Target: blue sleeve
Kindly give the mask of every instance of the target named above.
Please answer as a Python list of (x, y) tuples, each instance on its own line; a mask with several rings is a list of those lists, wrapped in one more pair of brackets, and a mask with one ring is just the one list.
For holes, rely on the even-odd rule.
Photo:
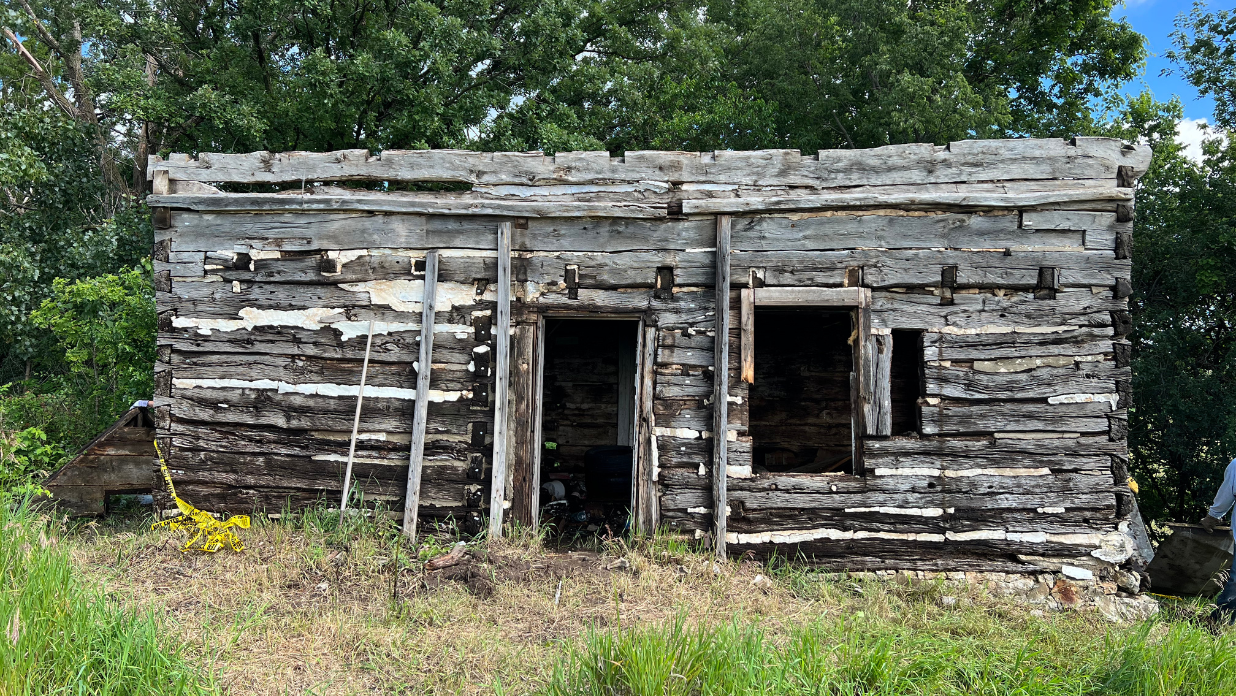
[(1236, 458), (1227, 467), (1223, 481), (1216, 494), (1214, 502), (1209, 511), (1209, 515), (1218, 518), (1223, 518), (1236, 502)]

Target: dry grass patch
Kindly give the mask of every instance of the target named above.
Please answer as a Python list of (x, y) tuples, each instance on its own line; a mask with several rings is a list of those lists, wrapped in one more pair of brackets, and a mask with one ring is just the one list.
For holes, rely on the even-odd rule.
[[(429, 537), (415, 551), (401, 541), (393, 525), (351, 518), (339, 529), (332, 513), (315, 513), (293, 522), (260, 520), (244, 534), (246, 551), (205, 556), (179, 553), (179, 536), (146, 531), (146, 525), (93, 526), (73, 537), (72, 550), (78, 566), (105, 583), (109, 590), (158, 613), (226, 691), (237, 694), (330, 693), (530, 693), (561, 685), (585, 637), (686, 622), (691, 625), (754, 625), (773, 646), (787, 643), (804, 626), (850, 621), (922, 632), (969, 644), (1016, 641), (1053, 654), (1088, 650), (1109, 628), (1095, 615), (1030, 616), (1025, 607), (984, 595), (980, 590), (926, 583), (911, 588), (824, 579), (798, 568), (734, 562), (719, 565), (681, 541), (668, 537), (639, 542), (601, 541), (593, 551), (549, 552), (531, 537), (473, 548), (463, 564), (430, 573), (422, 562), (447, 551), (451, 540)], [(944, 594), (959, 597), (954, 606), (941, 606)]]

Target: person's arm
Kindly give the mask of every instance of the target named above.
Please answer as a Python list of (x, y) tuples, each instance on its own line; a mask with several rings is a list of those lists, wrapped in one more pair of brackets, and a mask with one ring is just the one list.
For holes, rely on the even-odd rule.
[(1236, 458), (1228, 466), (1225, 472), (1224, 479), (1217, 492), (1213, 504), (1209, 510), (1207, 519), (1202, 522), (1208, 530), (1212, 530), (1232, 508), (1236, 500)]

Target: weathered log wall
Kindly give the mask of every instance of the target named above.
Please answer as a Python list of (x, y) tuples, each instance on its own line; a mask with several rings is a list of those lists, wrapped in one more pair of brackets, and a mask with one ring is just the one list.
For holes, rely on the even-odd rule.
[[(156, 281), (159, 313), (158, 422), (186, 496), (206, 508), (275, 510), (338, 497), (368, 322), (377, 321), (355, 475), (367, 497), (399, 510), (407, 474), (425, 253), (441, 251), (421, 515), (479, 520), (487, 501), (493, 441), (493, 372), (497, 226), (513, 220), (512, 291), (517, 327), (555, 313), (625, 315), (645, 322), (651, 372), (649, 466), (661, 525), (703, 537), (713, 530), (711, 471), (717, 213), (731, 212), (727, 537), (731, 552), (804, 553), (831, 567), (1020, 570), (1069, 564), (1094, 569), (1129, 557), (1120, 526), (1129, 509), (1125, 464), (1129, 387), (1127, 306), (1133, 182), (1145, 167), (1145, 152), (1109, 141), (1077, 140), (910, 146), (856, 153), (629, 153), (624, 160), (583, 153), (538, 156), (464, 153), (353, 153), (179, 157), (152, 162), (157, 214)], [(748, 287), (853, 287), (869, 288), (871, 339), (894, 351), (892, 379), (922, 388), (922, 399), (893, 413), (893, 437), (859, 437), (857, 475), (758, 474), (753, 469), (748, 384), (739, 379), (740, 289)], [(472, 192), (395, 195), (321, 187), (275, 194), (224, 194), (196, 182), (290, 182), (354, 179), (471, 181)], [(516, 386), (514, 400), (528, 406), (536, 390)], [(922, 350), (910, 366), (896, 350)], [(511, 412), (526, 421), (536, 410), (525, 406)], [(514, 378), (536, 374), (524, 364)]]

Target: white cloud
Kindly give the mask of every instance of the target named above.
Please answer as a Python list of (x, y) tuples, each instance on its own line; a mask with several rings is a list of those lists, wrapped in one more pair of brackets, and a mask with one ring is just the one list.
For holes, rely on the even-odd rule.
[(1227, 137), (1222, 131), (1210, 128), (1206, 118), (1196, 119), (1185, 118), (1178, 124), (1176, 141), (1185, 147), (1185, 155), (1190, 159), (1196, 162), (1200, 162), (1202, 158), (1202, 142), (1206, 139), (1212, 139), (1217, 136)]

